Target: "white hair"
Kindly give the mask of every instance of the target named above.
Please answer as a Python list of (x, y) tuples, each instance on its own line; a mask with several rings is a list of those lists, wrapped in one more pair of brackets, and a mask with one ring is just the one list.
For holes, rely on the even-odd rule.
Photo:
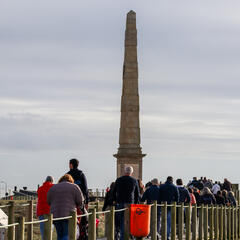
[(125, 169), (125, 173), (128, 174), (132, 174), (133, 172), (133, 167), (131, 166), (126, 166)]

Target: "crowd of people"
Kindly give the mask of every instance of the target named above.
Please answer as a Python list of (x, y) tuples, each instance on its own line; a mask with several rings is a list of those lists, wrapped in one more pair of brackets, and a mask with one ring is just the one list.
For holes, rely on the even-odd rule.
[[(198, 179), (195, 177), (185, 186), (182, 179), (177, 179), (175, 185), (172, 176), (167, 177), (164, 183), (159, 182), (157, 178), (153, 179), (144, 186), (141, 181), (132, 177), (133, 171), (133, 167), (129, 166), (125, 168), (125, 175), (120, 177), (114, 182), (111, 185), (107, 192), (103, 208), (105, 210), (114, 204), (117, 209), (122, 209), (128, 204), (144, 203), (151, 204), (156, 201), (160, 204), (164, 202), (168, 204), (175, 202), (179, 204), (196, 204), (217, 205), (236, 206), (237, 204), (232, 188), (232, 184), (225, 178), (223, 183), (222, 183), (208, 179), (206, 177)], [(124, 212), (117, 212), (115, 224), (116, 226), (116, 238), (122, 240), (124, 235)], [(167, 207), (167, 240), (170, 236), (171, 226), (171, 208)], [(157, 226), (158, 238), (160, 235), (160, 222), (161, 208), (159, 206), (157, 212)]]
[[(133, 172), (132, 166), (126, 166), (124, 175), (116, 179), (107, 190), (102, 211), (108, 210), (113, 204), (117, 210), (124, 209), (127, 204), (133, 204), (142, 203), (151, 204), (155, 201), (160, 204), (164, 202), (168, 204), (175, 202), (179, 204), (205, 204), (210, 205), (215, 204), (219, 205), (236, 206), (237, 204), (232, 188), (232, 184), (225, 178), (223, 183), (207, 179), (206, 177), (198, 179), (195, 177), (185, 186), (182, 179), (177, 179), (175, 185), (172, 176), (167, 177), (165, 183), (159, 182), (157, 178), (153, 179), (144, 186), (141, 180), (137, 180), (132, 176)], [(60, 178), (57, 184), (53, 184), (54, 180), (52, 176), (48, 176), (42, 186), (38, 190), (37, 215), (40, 220), (44, 219), (44, 215), (52, 213), (54, 218), (60, 218), (68, 216), (74, 211), (77, 210), (78, 215), (85, 213), (88, 208), (89, 197), (86, 177), (82, 171), (78, 169), (79, 162), (76, 158), (69, 161), (69, 171)], [(123, 240), (124, 236), (124, 211), (117, 211), (115, 214), (115, 238), (118, 240)], [(56, 229), (58, 240), (68, 240), (68, 219), (63, 219), (52, 222)], [(87, 239), (87, 227), (86, 220), (81, 219), (82, 224), (77, 224), (83, 228), (79, 230), (79, 239)], [(171, 226), (171, 208), (167, 207), (167, 240), (170, 236)], [(157, 207), (157, 233), (160, 237), (160, 225), (161, 207)], [(44, 223), (42, 222), (40, 225), (41, 238), (44, 239)]]

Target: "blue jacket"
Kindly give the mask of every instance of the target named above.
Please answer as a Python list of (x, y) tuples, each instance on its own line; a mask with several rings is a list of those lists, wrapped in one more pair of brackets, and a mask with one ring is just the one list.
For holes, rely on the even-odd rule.
[(146, 190), (143, 195), (141, 199), (141, 202), (145, 202), (147, 199), (147, 204), (152, 204), (154, 200), (155, 201), (158, 201), (159, 195), (159, 187), (157, 185), (153, 185), (148, 188)]
[(179, 200), (179, 193), (177, 187), (171, 182), (166, 181), (166, 183), (161, 185), (159, 189), (159, 202), (165, 202), (165, 201), (169, 204), (170, 204), (175, 201), (176, 202), (180, 201)]

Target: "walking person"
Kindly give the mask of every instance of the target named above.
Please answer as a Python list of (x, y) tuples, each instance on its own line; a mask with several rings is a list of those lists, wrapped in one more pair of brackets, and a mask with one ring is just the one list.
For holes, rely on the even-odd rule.
[(88, 209), (89, 196), (88, 193), (87, 180), (85, 175), (82, 171), (78, 169), (79, 163), (80, 162), (76, 159), (70, 159), (69, 161), (69, 165), (70, 171), (66, 174), (70, 174), (74, 180), (74, 183), (78, 185), (80, 188), (84, 197), (85, 201), (85, 208)]
[[(139, 203), (140, 197), (140, 195), (138, 183), (136, 179), (132, 177), (133, 171), (133, 170), (132, 166), (127, 166), (125, 169), (125, 174), (116, 180), (113, 192), (113, 199), (116, 204), (116, 208), (117, 210), (124, 209), (127, 204), (134, 204)], [(118, 238), (120, 232), (120, 240), (124, 240), (124, 211), (121, 211), (116, 213), (115, 225), (116, 227), (116, 238)]]
[[(47, 197), (47, 201), (50, 206), (50, 210), (53, 215), (53, 218), (60, 218), (69, 216), (72, 212), (76, 210), (76, 208), (83, 205), (84, 199), (83, 195), (79, 187), (75, 184), (73, 179), (71, 175), (67, 174), (66, 174), (60, 178), (58, 184), (55, 184), (48, 192)], [(53, 222), (55, 226), (57, 233), (57, 240), (68, 240), (68, 219), (64, 219), (62, 220), (58, 220)]]
[[(165, 184), (160, 185), (159, 192), (159, 202), (167, 202), (167, 204), (170, 204), (174, 202), (178, 202), (179, 200), (179, 193), (177, 188), (173, 183), (173, 179), (170, 175), (166, 180)], [(169, 240), (171, 228), (171, 209), (169, 206), (167, 209), (167, 239)]]
[[(159, 201), (159, 183), (157, 178), (154, 178), (151, 182), (152, 185), (148, 188), (146, 190), (143, 195), (141, 199), (141, 202), (143, 202), (147, 201), (147, 204), (151, 204), (155, 201)], [(160, 238), (160, 221), (161, 207), (158, 206), (157, 209), (157, 236), (159, 240)]]
[[(52, 176), (47, 176), (45, 181), (42, 186), (39, 187), (37, 191), (38, 196), (37, 205), (37, 211), (36, 213), (39, 220), (43, 220), (45, 214), (49, 214), (50, 212), (50, 207), (47, 202), (47, 194), (50, 189), (53, 185), (53, 181), (54, 181)], [(40, 225), (40, 231), (42, 240), (44, 240), (44, 222), (41, 222)]]

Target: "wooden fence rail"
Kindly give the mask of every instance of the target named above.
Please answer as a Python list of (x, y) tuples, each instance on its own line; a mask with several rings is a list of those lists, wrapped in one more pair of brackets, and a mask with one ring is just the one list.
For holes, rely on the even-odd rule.
[[(157, 238), (157, 224), (158, 208), (161, 207), (161, 229), (160, 234), (162, 240), (166, 240), (167, 236), (168, 216), (171, 215), (171, 232), (170, 236), (171, 240), (179, 239), (194, 240), (240, 240), (240, 206), (233, 207), (206, 205), (197, 206), (185, 205), (176, 205), (176, 203), (169, 205), (166, 202), (160, 205), (155, 202), (155, 203), (151, 205), (151, 229), (150, 231), (151, 239), (156, 240)], [(24, 240), (26, 236), (26, 240), (32, 240), (33, 238), (32, 232), (34, 224), (38, 224), (44, 221), (44, 240), (52, 240), (52, 224), (55, 219), (56, 222), (62, 218), (54, 219), (52, 215), (45, 215), (43, 220), (33, 220), (33, 203), (31, 200), (26, 204), (21, 205), (23, 206), (27, 206), (28, 212), (26, 219), (22, 216), (18, 217), (15, 222), (14, 208), (17, 206), (14, 202), (9, 202), (9, 204), (2, 206), (0, 208), (8, 208), (9, 224), (8, 226), (0, 226), (0, 228), (8, 228), (8, 240)], [(106, 237), (110, 240), (115, 240), (115, 213), (116, 211), (113, 205), (108, 211), (100, 212), (99, 209), (100, 207), (98, 202), (95, 206), (89, 209), (88, 218), (88, 234), (89, 240), (97, 240), (96, 216), (103, 214), (105, 214), (106, 227), (108, 228)], [(69, 219), (69, 240), (76, 240), (76, 235), (77, 218), (84, 215), (77, 216), (76, 212), (72, 212), (71, 215), (65, 218)], [(129, 205), (125, 209), (117, 211), (124, 211), (125, 225), (124, 239), (129, 240), (130, 238), (129, 221), (130, 223), (129, 212), (130, 214)], [(25, 229), (28, 231), (25, 237)]]

